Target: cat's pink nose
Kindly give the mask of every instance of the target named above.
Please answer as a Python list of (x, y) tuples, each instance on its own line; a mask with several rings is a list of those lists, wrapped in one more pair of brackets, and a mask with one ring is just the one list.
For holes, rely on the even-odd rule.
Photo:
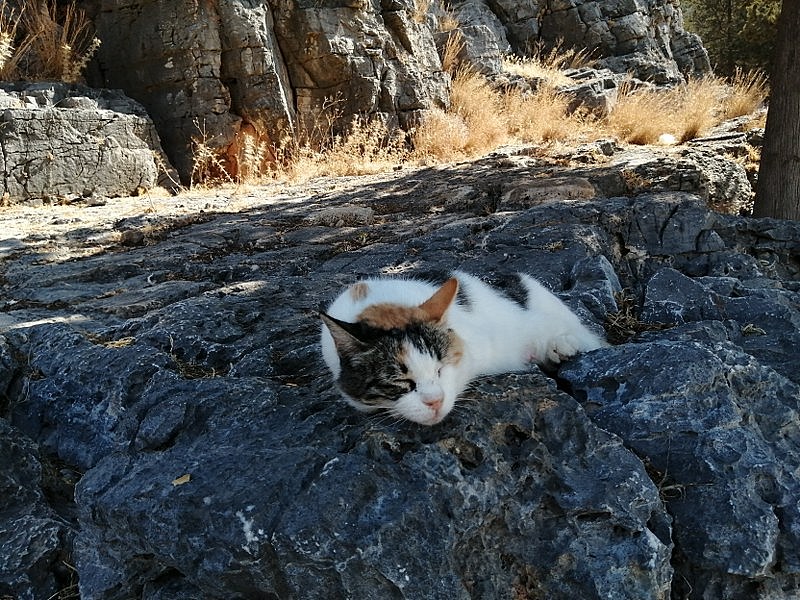
[(444, 400), (443, 396), (430, 396), (423, 399), (424, 404), (429, 407), (433, 410), (438, 413), (442, 406)]

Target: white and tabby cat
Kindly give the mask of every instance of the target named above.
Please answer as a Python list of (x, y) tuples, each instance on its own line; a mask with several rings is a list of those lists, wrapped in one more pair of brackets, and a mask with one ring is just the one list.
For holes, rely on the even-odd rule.
[[(606, 342), (583, 325), (579, 319), (563, 302), (527, 274), (518, 275), (527, 292), (526, 306), (520, 305), (475, 277), (457, 271), (453, 277), (438, 287), (422, 280), (381, 278), (363, 280), (348, 287), (322, 314), (322, 354), (344, 398), (357, 409), (365, 411), (388, 410), (391, 414), (425, 425), (437, 424), (451, 411), (458, 396), (477, 376), (523, 370), (528, 363), (551, 364), (580, 352), (607, 346)], [(455, 298), (460, 287), (466, 300), (463, 305)]]

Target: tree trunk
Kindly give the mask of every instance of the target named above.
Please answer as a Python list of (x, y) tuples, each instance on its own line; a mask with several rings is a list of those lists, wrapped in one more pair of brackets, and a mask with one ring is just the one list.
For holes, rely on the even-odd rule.
[(778, 31), (775, 62), (771, 80), (771, 91), (754, 208), (754, 216), (800, 220), (800, 42), (797, 38), (800, 31), (800, 0), (783, 0), (782, 8), (778, 23)]

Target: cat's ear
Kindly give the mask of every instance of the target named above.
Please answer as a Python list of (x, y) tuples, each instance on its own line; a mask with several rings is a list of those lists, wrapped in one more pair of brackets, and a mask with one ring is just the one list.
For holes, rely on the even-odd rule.
[(363, 337), (360, 324), (346, 322), (332, 317), (324, 313), (320, 312), (320, 317), (332, 336), (337, 350), (340, 354), (345, 353), (352, 353), (361, 350), (366, 346), (366, 342), (361, 338)]
[(442, 319), (445, 313), (452, 303), (455, 298), (458, 291), (459, 284), (457, 278), (450, 278), (427, 300), (418, 307), (428, 315), (431, 321), (438, 322)]

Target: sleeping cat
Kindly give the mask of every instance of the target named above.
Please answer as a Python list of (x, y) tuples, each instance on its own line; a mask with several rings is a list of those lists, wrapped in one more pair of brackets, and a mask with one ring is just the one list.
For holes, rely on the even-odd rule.
[[(518, 274), (527, 292), (526, 306), (520, 305), (475, 277), (462, 272), (458, 272), (439, 287), (421, 280), (381, 278), (367, 279), (351, 285), (321, 315), (323, 322), (321, 342), (323, 357), (345, 399), (356, 408), (363, 411), (385, 410), (394, 415), (425, 425), (437, 424), (451, 411), (459, 394), (477, 376), (524, 370), (530, 361), (541, 365), (556, 363), (579, 352), (591, 350), (608, 345), (603, 339), (588, 329), (564, 303), (529, 275)], [(460, 288), (466, 301), (463, 305), (455, 298)]]

